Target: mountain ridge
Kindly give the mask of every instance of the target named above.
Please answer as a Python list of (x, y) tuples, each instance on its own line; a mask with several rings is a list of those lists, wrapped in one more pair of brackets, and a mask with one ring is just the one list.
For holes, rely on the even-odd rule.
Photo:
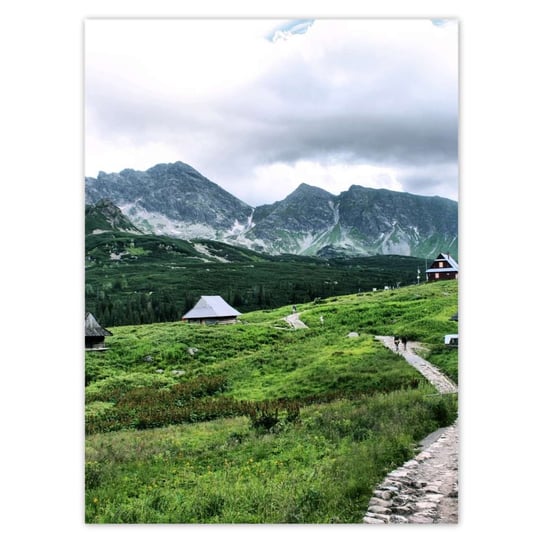
[(327, 255), (344, 256), (386, 255), (393, 254), (431, 258), (441, 251), (447, 251), (456, 256), (458, 252), (458, 205), (455, 201), (436, 196), (423, 196), (384, 189), (376, 189), (355, 185), (337, 195), (304, 182), (283, 199), (270, 204), (252, 207), (231, 194), (187, 164), (179, 162), (158, 164), (143, 172), (130, 169), (111, 174), (100, 172), (96, 178), (85, 177), (85, 204), (92, 205), (105, 198), (115, 204), (135, 227), (143, 233), (163, 234), (183, 239), (202, 238), (219, 241), (274, 255), (285, 253), (304, 255), (318, 255), (324, 251)]

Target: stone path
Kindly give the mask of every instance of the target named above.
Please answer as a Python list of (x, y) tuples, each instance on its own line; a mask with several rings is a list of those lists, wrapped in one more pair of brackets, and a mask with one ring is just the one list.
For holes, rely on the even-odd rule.
[[(417, 524), (458, 523), (458, 447), (459, 443), (458, 422), (454, 424), (432, 435), (422, 442), (423, 450), (413, 459), (389, 473), (385, 479), (375, 490), (363, 519), (363, 523), (372, 524), (389, 524), (410, 523)], [(406, 350), (399, 346), (399, 353), (434, 385), (440, 393), (444, 394), (457, 392), (457, 386), (429, 363), (417, 355), (413, 349), (420, 346), (409, 343)], [(397, 351), (392, 337), (376, 337), (392, 350)]]
[[(405, 350), (401, 344), (398, 349), (398, 353), (404, 357), (410, 365), (415, 368), (435, 386), (438, 391), (443, 394), (457, 392), (457, 385), (441, 373), (438, 369), (416, 354), (415, 349), (421, 349), (420, 344), (413, 342), (408, 342)], [(376, 336), (376, 338), (393, 351), (397, 351), (394, 342), (394, 337), (382, 336)]]

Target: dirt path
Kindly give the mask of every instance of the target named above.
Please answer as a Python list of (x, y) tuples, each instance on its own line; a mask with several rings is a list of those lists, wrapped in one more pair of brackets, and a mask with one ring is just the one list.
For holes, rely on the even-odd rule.
[(292, 327), (296, 329), (301, 328), (308, 328), (306, 324), (301, 321), (298, 313), (293, 313), (284, 318)]
[[(458, 424), (456, 422), (451, 426), (433, 433), (420, 443), (424, 449), (413, 459), (391, 472), (375, 490), (363, 519), (364, 523), (374, 524), (407, 523), (421, 524), (446, 523), (458, 523), (458, 449), (459, 441)], [(409, 342), (405, 350), (400, 346), (398, 352), (433, 384), (441, 394), (457, 392), (457, 386), (434, 367), (415, 353), (414, 349), (422, 349), (419, 345)], [(393, 337), (376, 337), (392, 350), (396, 351)]]

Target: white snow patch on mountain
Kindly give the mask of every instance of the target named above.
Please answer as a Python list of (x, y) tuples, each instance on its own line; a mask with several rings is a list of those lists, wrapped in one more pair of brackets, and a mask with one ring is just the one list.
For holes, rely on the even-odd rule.
[(229, 263), (230, 261), (229, 260), (225, 258), (220, 256), (214, 255), (210, 252), (210, 249), (206, 245), (199, 243), (193, 243), (193, 245), (194, 249), (210, 258), (215, 259), (219, 261), (225, 263)]
[(171, 219), (165, 215), (157, 212), (150, 212), (144, 209), (136, 203), (129, 203), (119, 206), (122, 212), (138, 227), (147, 232), (152, 232), (153, 234), (170, 236), (183, 239), (200, 238), (217, 239), (217, 231), (208, 225), (203, 224), (183, 222)]

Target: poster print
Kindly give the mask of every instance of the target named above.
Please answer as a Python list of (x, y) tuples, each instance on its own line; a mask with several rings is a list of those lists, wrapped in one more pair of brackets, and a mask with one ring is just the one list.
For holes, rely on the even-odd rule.
[(456, 20), (406, 19), (316, 19), (282, 20), (264, 19), (88, 19), (85, 23), (85, 518), (89, 524), (352, 524), (371, 525), (457, 523), (457, 478), (458, 274), (458, 25)]

